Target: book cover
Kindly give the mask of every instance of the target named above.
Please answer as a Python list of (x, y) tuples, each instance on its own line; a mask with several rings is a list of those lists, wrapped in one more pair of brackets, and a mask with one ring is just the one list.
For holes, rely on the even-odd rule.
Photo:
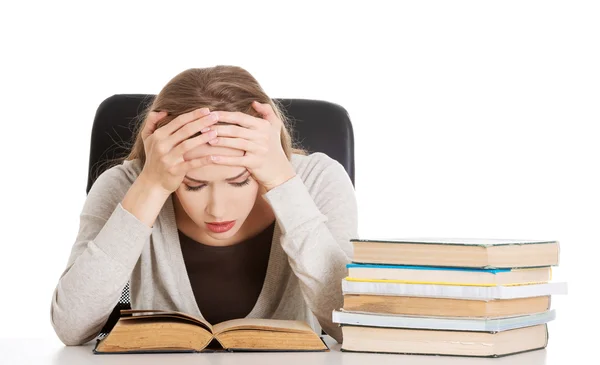
[(102, 339), (97, 339), (94, 347), (92, 351), (94, 354), (105, 355), (132, 354), (141, 354), (186, 353), (225, 353), (248, 352), (271, 352), (275, 353), (280, 352), (329, 352), (330, 348), (325, 341), (322, 336), (318, 336), (325, 347), (325, 349), (296, 349), (292, 350), (284, 349), (254, 349), (250, 348), (244, 349), (238, 348), (234, 349), (216, 348), (204, 348), (203, 350), (185, 349), (174, 349), (136, 350), (132, 350), (120, 353), (116, 352), (108, 352), (98, 351), (98, 346)]

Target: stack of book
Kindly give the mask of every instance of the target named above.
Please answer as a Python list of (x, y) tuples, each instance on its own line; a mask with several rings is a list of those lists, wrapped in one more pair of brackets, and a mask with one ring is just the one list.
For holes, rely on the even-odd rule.
[(377, 240), (353, 239), (354, 253), (353, 263), (348, 265), (348, 276), (342, 282), (344, 298), (343, 308), (333, 311), (333, 322), (342, 326), (343, 338), (341, 351), (495, 357), (545, 348), (548, 343), (548, 322), (555, 319), (556, 313), (551, 307), (551, 295), (566, 294), (566, 282), (552, 282), (552, 267), (559, 264), (559, 243), (554, 241), (480, 239), (381, 239)]

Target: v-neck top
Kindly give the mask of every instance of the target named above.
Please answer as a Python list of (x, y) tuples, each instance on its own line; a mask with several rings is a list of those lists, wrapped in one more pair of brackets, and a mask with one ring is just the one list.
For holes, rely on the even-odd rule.
[[(67, 345), (83, 344), (96, 338), (120, 299), (123, 289), (129, 281), (131, 309), (168, 310), (182, 312), (202, 319), (204, 314), (198, 305), (187, 270), (178, 233), (172, 195), (166, 200), (152, 227), (145, 224), (123, 207), (121, 202), (143, 169), (141, 161), (135, 158), (109, 168), (98, 177), (89, 191), (80, 215), (80, 226), (68, 260), (52, 295), (50, 311), (51, 324), (59, 339)], [(293, 154), (289, 159), (297, 175), (261, 195), (271, 207), (276, 219), (264, 283), (254, 306), (246, 317), (297, 320), (304, 321), (318, 333), (322, 330), (339, 342), (343, 341), (341, 327), (332, 321), (332, 312), (343, 307), (342, 283), (347, 274), (346, 265), (351, 262), (352, 246), (350, 239), (357, 238), (357, 206), (353, 184), (343, 165), (324, 153), (315, 152), (309, 155)]]
[(263, 286), (266, 275), (275, 221), (261, 232), (236, 244), (228, 246), (213, 246), (204, 244), (193, 239), (178, 230), (181, 248), (187, 272), (197, 304), (205, 319), (210, 323), (215, 324), (229, 320), (246, 317), (255, 305)]

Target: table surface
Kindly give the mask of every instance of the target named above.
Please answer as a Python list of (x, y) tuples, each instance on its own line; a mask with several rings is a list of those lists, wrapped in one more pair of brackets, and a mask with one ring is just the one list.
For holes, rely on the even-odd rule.
[(38, 365), (51, 364), (69, 365), (92, 364), (126, 364), (130, 365), (139, 364), (149, 365), (154, 364), (192, 364), (196, 365), (205, 364), (233, 365), (246, 364), (279, 364), (292, 365), (296, 364), (327, 365), (343, 364), (348, 365), (360, 365), (375, 363), (379, 365), (394, 364), (416, 364), (420, 365), (439, 364), (504, 364), (519, 365), (558, 364), (562, 362), (559, 356), (549, 356), (553, 351), (551, 344), (545, 349), (497, 358), (473, 358), (442, 356), (428, 356), (384, 354), (350, 353), (340, 351), (340, 344), (329, 337), (325, 337), (325, 341), (330, 348), (330, 352), (322, 352), (302, 353), (298, 352), (280, 353), (187, 353), (165, 354), (119, 354), (101, 355), (92, 353), (94, 342), (79, 346), (66, 346), (56, 338), (0, 338), (0, 365), (34, 364)]

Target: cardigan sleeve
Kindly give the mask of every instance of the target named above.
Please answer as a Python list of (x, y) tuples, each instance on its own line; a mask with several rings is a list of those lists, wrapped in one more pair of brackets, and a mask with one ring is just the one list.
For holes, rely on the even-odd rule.
[(121, 201), (131, 184), (131, 176), (126, 175), (131, 172), (117, 165), (100, 175), (90, 190), (79, 217), (79, 229), (65, 268), (60, 277), (52, 295), (50, 310), (50, 318), (53, 329), (61, 341), (66, 345), (81, 345), (95, 338), (106, 322), (110, 314), (118, 302), (122, 291), (128, 280), (145, 244), (149, 239), (152, 229), (121, 206)]
[(319, 161), (324, 167), (311, 169), (318, 175), (310, 177), (310, 184), (305, 184), (299, 174), (263, 195), (271, 205), (282, 231), (281, 244), (288, 257), (291, 268), (299, 280), (303, 297), (325, 332), (340, 343), (342, 342), (341, 328), (332, 322), (332, 310), (343, 307), (343, 298), (341, 284), (342, 280), (347, 274), (346, 266), (352, 259), (352, 247), (350, 239), (357, 237), (357, 206), (353, 184), (343, 166), (338, 162), (330, 158), (324, 158)]

